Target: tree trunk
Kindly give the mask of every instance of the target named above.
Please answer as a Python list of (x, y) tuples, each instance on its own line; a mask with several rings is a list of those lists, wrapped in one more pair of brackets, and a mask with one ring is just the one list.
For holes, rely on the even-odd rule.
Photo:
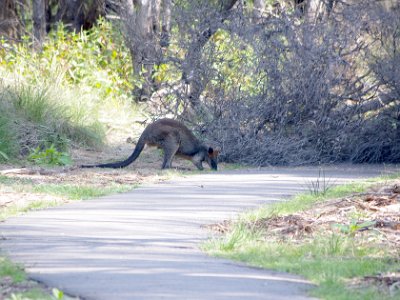
[(308, 20), (309, 21), (313, 22), (324, 19), (330, 15), (332, 11), (337, 0), (308, 0), (306, 4), (305, 15)]
[(253, 9), (253, 18), (255, 22), (256, 22), (262, 18), (263, 14), (265, 11), (265, 0), (254, 0)]
[[(155, 89), (155, 84), (152, 76), (154, 67), (161, 59), (161, 35), (162, 30), (169, 31), (169, 27), (163, 27), (161, 13), (161, 7), (170, 9), (170, 2), (163, 6), (160, 0), (138, 0), (133, 2), (132, 0), (122, 0), (120, 14), (124, 21), (126, 32), (125, 37), (131, 54), (133, 67), (135, 76), (143, 79), (141, 88), (135, 89), (134, 93), (137, 101), (144, 101), (148, 100)], [(164, 19), (168, 18), (168, 10)]]
[(171, 4), (172, 6), (171, 0), (164, 0), (162, 4), (163, 5), (162, 14), (162, 26), (161, 31), (160, 46), (163, 47), (168, 47), (170, 42), (170, 38), (171, 20)]
[(238, 0), (227, 0), (220, 3), (219, 10), (220, 15), (219, 20), (204, 20), (205, 24), (209, 26), (202, 26), (199, 28), (207, 28), (202, 32), (198, 32), (197, 37), (193, 41), (186, 54), (182, 68), (182, 78), (188, 86), (188, 92), (187, 97), (190, 104), (194, 110), (200, 104), (200, 96), (206, 85), (199, 71), (200, 69), (202, 49), (208, 41), (221, 26), (229, 15), (230, 11)]
[(19, 38), (21, 24), (17, 14), (16, 5), (16, 1), (12, 0), (3, 0), (0, 6), (0, 35), (10, 39), (15, 39)]
[(100, 16), (105, 16), (106, 14), (106, 0), (93, 0), (90, 2), (86, 1), (85, 3), (88, 3), (84, 7), (82, 22), (79, 27), (85, 30), (89, 29), (93, 27)]
[[(89, 29), (93, 27), (99, 17), (105, 15), (106, 7), (106, 0), (67, 0), (55, 1), (53, 0), (52, 4), (58, 7), (57, 12), (55, 16), (48, 17), (48, 19), (51, 19), (53, 23), (59, 22), (63, 22), (67, 29), (78, 32), (84, 29)], [(51, 7), (49, 9), (51, 12)]]
[(33, 21), (34, 41), (34, 45), (36, 49), (40, 49), (42, 46), (45, 37), (46, 31), (46, 26), (45, 5), (45, 0), (33, 0)]
[(62, 22), (65, 26), (73, 31), (79, 32), (83, 23), (83, 18), (82, 14), (83, 2), (82, 0), (61, 0), (59, 6), (56, 18), (56, 22)]

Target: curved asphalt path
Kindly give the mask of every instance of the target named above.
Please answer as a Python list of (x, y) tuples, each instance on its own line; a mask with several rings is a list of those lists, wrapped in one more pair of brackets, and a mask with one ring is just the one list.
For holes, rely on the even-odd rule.
[[(307, 188), (307, 184), (318, 177), (318, 168), (280, 169), (221, 172), (191, 176), (160, 184), (141, 187), (130, 192), (30, 213), (20, 217), (10, 219), (0, 225), (0, 248), (15, 261), (23, 264), (31, 278), (60, 289), (68, 294), (78, 296), (84, 299), (116, 299), (120, 300), (149, 299), (253, 299), (309, 299), (305, 291), (311, 286), (299, 277), (276, 272), (248, 267), (225, 260), (208, 257), (198, 249), (199, 244), (211, 234), (200, 226), (236, 216), (238, 212), (256, 207), (262, 204), (276, 202)], [(325, 168), (325, 178), (331, 183), (340, 183), (348, 180), (379, 175), (383, 169), (378, 167), (347, 167)]]

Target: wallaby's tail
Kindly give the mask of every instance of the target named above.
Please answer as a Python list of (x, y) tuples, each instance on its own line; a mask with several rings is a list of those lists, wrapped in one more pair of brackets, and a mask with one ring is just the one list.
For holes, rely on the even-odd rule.
[(141, 136), (133, 152), (126, 160), (119, 162), (102, 164), (94, 165), (82, 165), (79, 167), (84, 168), (97, 168), (95, 167), (102, 168), (123, 168), (135, 161), (142, 151), (145, 145), (145, 143)]

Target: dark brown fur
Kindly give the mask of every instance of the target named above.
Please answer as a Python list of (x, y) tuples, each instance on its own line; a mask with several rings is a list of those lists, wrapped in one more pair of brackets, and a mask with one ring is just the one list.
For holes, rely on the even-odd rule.
[(160, 119), (147, 126), (140, 137), (136, 146), (133, 152), (129, 158), (123, 161), (119, 162), (95, 165), (82, 165), (83, 168), (97, 167), (102, 168), (123, 168), (135, 161), (142, 151), (145, 145), (158, 147), (164, 150), (164, 158), (162, 166), (162, 169), (171, 168), (172, 158), (176, 155), (192, 161), (195, 166), (200, 170), (204, 169), (201, 162), (206, 161), (212, 169), (217, 170), (217, 158), (218, 152), (212, 148), (206, 146), (198, 140), (190, 130), (183, 124), (175, 120), (169, 119)]

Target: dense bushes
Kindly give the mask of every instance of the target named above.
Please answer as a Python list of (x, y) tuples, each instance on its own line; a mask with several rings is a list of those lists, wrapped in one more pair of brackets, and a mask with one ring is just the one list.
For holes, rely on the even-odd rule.
[(110, 23), (100, 19), (97, 26), (89, 30), (76, 33), (66, 31), (61, 23), (55, 30), (50, 32), (41, 51), (33, 51), (28, 37), (18, 44), (11, 44), (5, 41), (0, 44), (0, 68), (6, 72), (11, 73), (26, 82), (43, 84), (49, 81), (64, 86), (80, 86), (85, 89), (94, 89), (101, 99), (106, 99), (110, 96), (126, 98), (133, 87), (134, 81), (129, 53), (125, 48), (120, 34)]
[[(371, 0), (357, 4), (347, 5), (339, 1), (328, 17), (310, 20), (294, 12), (267, 15), (256, 22), (252, 22), (246, 12), (238, 7), (223, 24), (213, 24), (220, 28), (205, 45), (197, 64), (197, 87), (203, 89), (198, 101), (188, 98), (184, 89), (177, 89), (179, 82), (169, 83), (171, 95), (160, 102), (168, 112), (176, 114), (197, 127), (198, 132), (222, 147), (222, 158), (227, 161), (259, 165), (322, 163), (347, 161), (358, 162), (400, 162), (400, 111), (399, 107), (400, 65), (400, 10), (385, 8)], [(199, 11), (192, 9), (180, 14), (176, 21), (183, 32), (182, 39), (175, 42), (186, 51), (190, 51), (191, 42), (196, 36), (189, 38), (194, 30), (189, 25), (192, 19), (200, 20)], [(207, 13), (205, 9), (201, 13), (203, 19), (212, 20)], [(159, 108), (160, 100), (155, 98)]]

